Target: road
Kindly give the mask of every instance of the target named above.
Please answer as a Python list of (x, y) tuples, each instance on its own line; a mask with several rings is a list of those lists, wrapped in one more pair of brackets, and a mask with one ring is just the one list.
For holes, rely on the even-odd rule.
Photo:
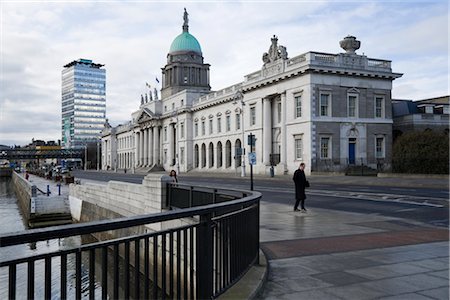
[[(390, 186), (383, 186), (371, 184), (359, 184), (356, 177), (354, 182), (342, 184), (337, 176), (335, 182), (321, 183), (320, 177), (311, 177), (311, 188), (307, 190), (306, 208), (324, 208), (334, 210), (367, 214), (376, 214), (421, 222), (431, 225), (449, 227), (449, 193), (448, 188), (429, 188), (413, 186), (407, 187), (399, 182), (398, 186), (391, 182)], [(289, 177), (277, 178), (260, 178), (255, 178), (254, 189), (261, 192), (263, 196), (262, 201), (277, 203), (294, 204), (294, 197), (293, 184)], [(189, 175), (181, 176), (183, 183), (199, 185), (230, 187), (249, 190), (250, 182), (248, 178), (235, 177), (234, 174), (227, 176), (220, 175), (216, 176)], [(80, 179), (107, 181), (112, 180), (136, 183), (141, 183), (144, 175), (140, 174), (129, 174), (109, 172), (81, 171), (74, 171), (75, 178)]]

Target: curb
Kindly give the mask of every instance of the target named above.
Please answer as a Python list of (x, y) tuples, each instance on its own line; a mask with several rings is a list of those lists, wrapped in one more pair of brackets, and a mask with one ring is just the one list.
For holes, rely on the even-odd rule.
[(268, 273), (268, 262), (264, 253), (260, 248), (259, 253), (259, 264), (255, 264), (245, 273), (243, 277), (239, 279), (236, 283), (217, 298), (222, 300), (245, 299), (257, 299), (264, 286), (267, 279)]

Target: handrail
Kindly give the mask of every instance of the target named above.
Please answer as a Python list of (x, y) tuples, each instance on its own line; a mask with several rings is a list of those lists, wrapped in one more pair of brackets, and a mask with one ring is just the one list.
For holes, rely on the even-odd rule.
[(223, 202), (199, 207), (195, 207), (158, 213), (128, 217), (117, 218), (112, 220), (103, 220), (85, 223), (62, 225), (53, 227), (33, 229), (0, 235), (0, 247), (4, 247), (26, 243), (35, 242), (56, 238), (68, 237), (76, 235), (89, 234), (103, 231), (121, 229), (129, 227), (136, 226), (182, 218), (211, 213), (216, 210), (226, 208), (235, 208), (245, 204), (250, 204), (259, 200), (261, 195), (258, 191), (246, 192), (251, 195), (238, 200), (233, 200), (229, 202)]

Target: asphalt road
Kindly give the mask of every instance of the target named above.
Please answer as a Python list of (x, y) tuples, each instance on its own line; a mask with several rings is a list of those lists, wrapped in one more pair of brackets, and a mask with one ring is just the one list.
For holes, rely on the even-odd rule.
[[(367, 214), (376, 214), (422, 222), (432, 225), (449, 227), (449, 189), (439, 188), (404, 187), (404, 185), (394, 186), (361, 185), (356, 182), (349, 184), (342, 184), (342, 182), (328, 183), (320, 183), (320, 178), (315, 178), (307, 192), (306, 208), (319, 208)], [(293, 182), (286, 177), (285, 179), (255, 178), (254, 189), (261, 192), (263, 196), (262, 201), (277, 203), (294, 204), (294, 192)], [(182, 182), (195, 185), (219, 186), (246, 189), (250, 189), (250, 179), (237, 177), (233, 175), (229, 177), (199, 176), (189, 174), (188, 176), (181, 176)], [(136, 183), (141, 183), (144, 175), (140, 174), (129, 174), (109, 172), (83, 171), (73, 171), (77, 179), (84, 179), (106, 181), (112, 180)]]

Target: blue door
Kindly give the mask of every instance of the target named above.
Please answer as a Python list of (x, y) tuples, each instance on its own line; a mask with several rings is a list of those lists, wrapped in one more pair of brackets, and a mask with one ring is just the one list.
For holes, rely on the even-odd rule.
[(349, 164), (355, 164), (355, 143), (354, 141), (350, 141), (349, 144)]

